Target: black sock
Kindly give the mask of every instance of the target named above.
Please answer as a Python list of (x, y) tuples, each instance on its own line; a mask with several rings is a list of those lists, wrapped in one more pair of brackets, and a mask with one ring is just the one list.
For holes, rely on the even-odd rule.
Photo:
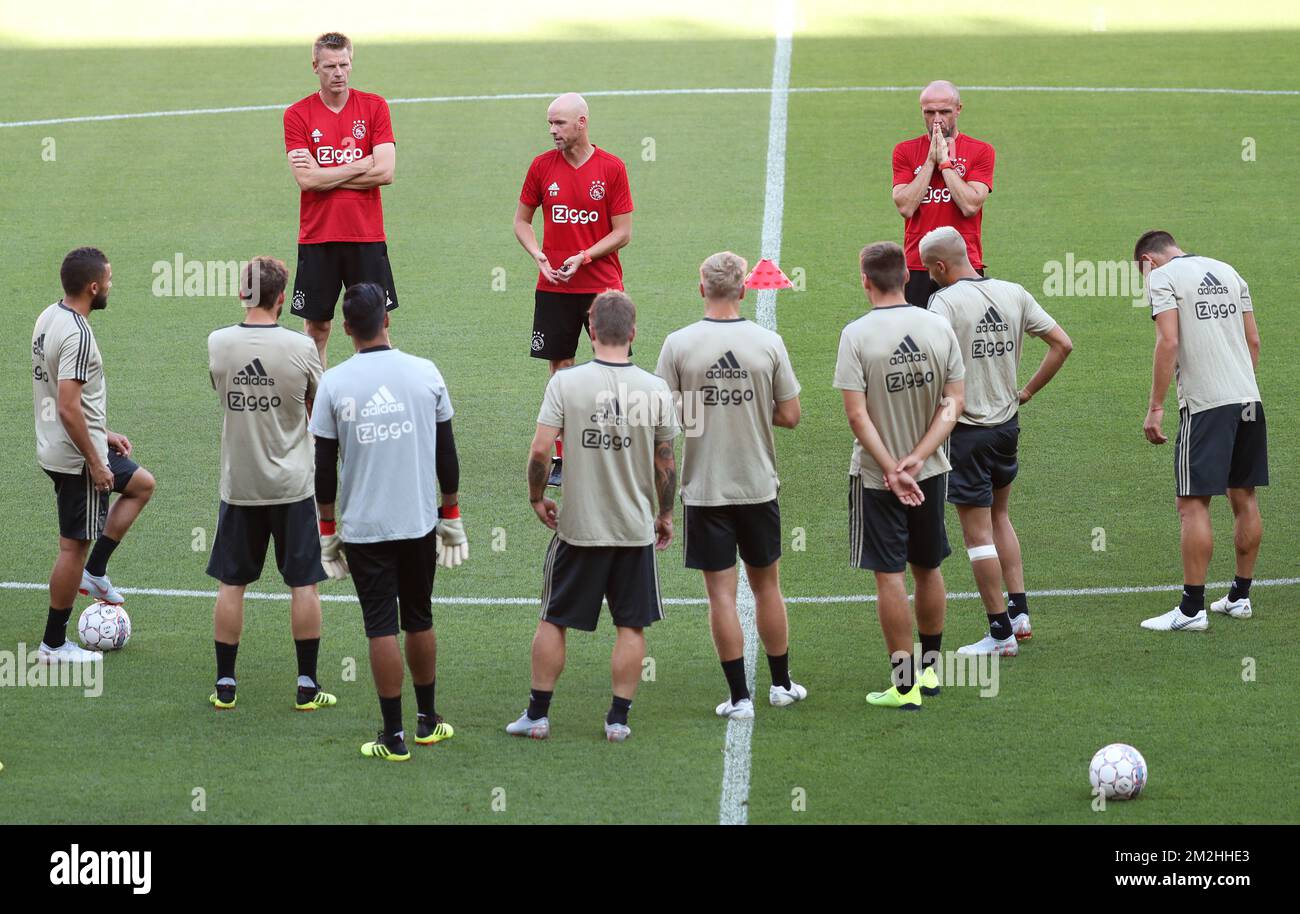
[(435, 718), (435, 679), (426, 685), (413, 684), (417, 705), (418, 714), (427, 718), (431, 721)]
[(536, 721), (547, 716), (554, 691), (545, 691), (531, 688), (529, 704), (526, 714), (530, 720)]
[(915, 670), (912, 656), (909, 654), (901, 659), (891, 660), (893, 682), (900, 693), (907, 693), (914, 687), (915, 675)]
[(1235, 576), (1229, 591), (1229, 600), (1234, 601), (1248, 598), (1251, 584), (1253, 579), (1239, 576)]
[(237, 654), (238, 650), (238, 643), (230, 644), (214, 640), (216, 657), (217, 675), (217, 680), (228, 679), (234, 680)]
[(627, 724), (628, 713), (632, 704), (632, 699), (628, 699), (613, 695), (611, 706), (606, 719), (606, 724)]
[(942, 630), (938, 633), (929, 635), (921, 633), (920, 638), (922, 663), (923, 670), (933, 667), (938, 659), (941, 650)]
[(84, 567), (89, 574), (98, 577), (104, 576), (107, 564), (115, 548), (119, 545), (119, 541), (113, 539), (105, 535), (101, 535), (96, 542), (92, 549)]
[(295, 648), (297, 656), (298, 672), (299, 677), (306, 677), (318, 685), (317, 674), (317, 666), (320, 642), (320, 637), (308, 639), (295, 639)]
[(789, 655), (788, 651), (780, 656), (767, 655), (773, 685), (780, 686), (788, 690), (792, 688), (788, 671)]
[(730, 700), (733, 705), (744, 699), (750, 698), (746, 680), (744, 660), (743, 656), (732, 660), (720, 662), (730, 691)]
[(996, 614), (988, 614), (989, 627), (991, 636), (997, 640), (1004, 640), (1012, 636), (1012, 631), (1010, 619), (1008, 611), (1003, 611)]
[(49, 648), (58, 648), (66, 642), (66, 626), (72, 612), (71, 608), (65, 609), (57, 609), (50, 607), (48, 611), (47, 622), (42, 642)]
[(383, 729), (386, 737), (391, 739), (403, 732), (402, 717), (402, 700), (400, 695), (391, 698), (379, 697), (383, 722)]
[(1008, 610), (1010, 618), (1014, 619), (1023, 614), (1028, 614), (1027, 593), (1008, 593)]
[(1182, 598), (1179, 607), (1183, 615), (1191, 617), (1204, 610), (1204, 596), (1205, 586), (1184, 584)]

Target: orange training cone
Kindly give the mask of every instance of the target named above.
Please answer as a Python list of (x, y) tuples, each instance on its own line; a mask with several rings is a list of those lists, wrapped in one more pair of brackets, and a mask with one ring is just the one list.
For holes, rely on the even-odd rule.
[(780, 268), (769, 259), (763, 257), (745, 279), (744, 286), (749, 289), (779, 289), (792, 288), (793, 284)]

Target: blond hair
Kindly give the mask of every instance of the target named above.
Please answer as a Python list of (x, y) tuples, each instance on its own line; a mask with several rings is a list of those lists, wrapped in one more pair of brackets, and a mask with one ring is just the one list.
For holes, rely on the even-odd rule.
[(700, 277), (705, 297), (711, 299), (736, 300), (742, 298), (745, 278), (748, 271), (747, 261), (742, 257), (730, 251), (723, 251), (712, 255), (703, 262), (700, 268)]

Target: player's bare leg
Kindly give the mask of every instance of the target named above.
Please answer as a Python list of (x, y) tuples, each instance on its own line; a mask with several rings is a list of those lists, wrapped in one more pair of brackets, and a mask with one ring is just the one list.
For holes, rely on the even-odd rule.
[(1254, 487), (1242, 488), (1228, 488), (1226, 492), (1234, 514), (1235, 577), (1227, 594), (1211, 603), (1210, 610), (1238, 619), (1252, 618), (1253, 612), (1249, 594), (1262, 537), (1262, 524)]
[(993, 541), (996, 546), (1003, 579), (1009, 593), (1023, 593), (1025, 589), (1021, 546), (1016, 532), (1009, 517), (1009, 498), (1012, 487), (1006, 486), (993, 492), (994, 503), (991, 509), (993, 536)]
[(533, 689), (552, 692), (564, 667), (565, 661), (565, 628), (543, 620), (538, 625), (532, 644), (532, 675), (531, 684)]
[(946, 618), (946, 586), (940, 568), (924, 569), (912, 564), (911, 568), (915, 584), (914, 605), (921, 651), (921, 669), (917, 673), (923, 696), (934, 696), (940, 693), (940, 678), (934, 668), (941, 660), (942, 639)]
[(400, 699), (404, 676), (403, 658), (396, 634), (369, 638), (369, 655), (373, 679), (381, 702), (387, 699)]
[(40, 657), (45, 661), (90, 662), (103, 656), (97, 653), (86, 651), (66, 639), (66, 629), (79, 588), (90, 542), (70, 539), (60, 536), (59, 551), (49, 579), (49, 606), (46, 625), (39, 650)]
[(786, 606), (780, 589), (779, 562), (763, 568), (757, 568), (746, 564), (746, 571), (756, 603), (756, 627), (765, 651), (769, 656), (785, 655), (788, 651), (788, 619)]
[(613, 742), (621, 742), (631, 734), (627, 723), (628, 713), (641, 676), (645, 651), (644, 629), (619, 626), (616, 630), (616, 640), (611, 656), (611, 676), (613, 695), (611, 707), (605, 719), (605, 732), (607, 739)]
[(779, 560), (761, 568), (745, 564), (746, 572), (756, 602), (756, 627), (767, 656), (772, 682), (769, 692), (769, 703), (778, 707), (790, 705), (807, 697), (807, 690), (789, 677), (789, 649), (787, 608), (780, 588)]
[(1009, 485), (993, 491), (992, 519), (993, 541), (997, 549), (1004, 585), (1007, 591), (1007, 606), (1011, 620), (1013, 632), (1018, 640), (1028, 640), (1033, 636), (1025, 587), (1021, 546), (1018, 537), (1009, 517), (1009, 500), (1011, 489)]
[(963, 537), (974, 576), (987, 616), (989, 628), (986, 637), (972, 644), (959, 648), (959, 653), (998, 653), (1005, 656), (1016, 654), (1016, 641), (1008, 609), (1003, 603), (1001, 568), (994, 540), (992, 514), (990, 508), (958, 504), (957, 509), (962, 527)]
[(709, 603), (709, 622), (714, 644), (729, 690), (728, 700), (718, 705), (715, 710), (720, 717), (748, 719), (753, 717), (753, 703), (749, 692), (744, 660), (744, 637), (737, 611), (738, 566), (733, 566), (727, 570), (703, 572)]
[(737, 611), (737, 594), (738, 572), (736, 566), (729, 569), (703, 572), (709, 604), (709, 624), (719, 661), (725, 663), (739, 658), (743, 660), (744, 645), (743, 634)]
[(1213, 533), (1209, 510), (1210, 498), (1206, 496), (1177, 497), (1181, 528), (1180, 539), (1184, 576), (1182, 593), (1179, 605), (1172, 610), (1142, 621), (1141, 628), (1158, 631), (1204, 631), (1209, 627), (1205, 604), (1205, 581), (1213, 550)]
[(321, 635), (321, 605), (317, 585), (309, 585), (291, 588), (291, 630), (295, 640), (310, 639), (319, 639)]
[(920, 707), (920, 697), (913, 657), (913, 618), (908, 602), (904, 572), (891, 573), (875, 572), (878, 600), (877, 612), (892, 668), (892, 686), (887, 691), (868, 693), (867, 703), (878, 706), (914, 709)]
[(75, 540), (59, 537), (59, 552), (52, 570), (49, 583), (50, 605), (59, 608), (71, 608), (76, 599), (86, 558), (90, 545), (90, 540)]
[(1226, 492), (1234, 514), (1234, 542), (1236, 554), (1236, 576), (1243, 578), (1253, 578), (1255, 566), (1262, 538), (1262, 521), (1257, 501), (1255, 489), (1251, 488), (1228, 488)]
[(1213, 550), (1213, 533), (1209, 509), (1210, 497), (1178, 497), (1177, 504), (1181, 525), (1180, 541), (1183, 564), (1185, 584), (1204, 585)]
[(156, 487), (156, 481), (152, 474), (143, 468), (138, 468), (131, 477), (125, 489), (112, 503), (107, 515), (103, 535), (120, 542), (153, 495)]
[(320, 321), (304, 319), (304, 332), (315, 342), (322, 368), (327, 367), (327, 346), (333, 321)]
[(417, 686), (434, 682), (436, 675), (436, 658), (437, 644), (434, 629), (430, 628), (426, 631), (405, 633), (405, 651), (407, 663), (411, 671), (412, 677)]
[(566, 629), (541, 619), (538, 624), (531, 647), (531, 689), (528, 708), (518, 719), (506, 726), (506, 733), (543, 740), (549, 736), (549, 707), (554, 689), (565, 663)]
[(238, 644), (241, 638), (244, 615), (244, 601), (245, 587), (241, 585), (233, 585), (222, 583), (218, 587), (217, 598), (214, 607), (214, 636), (217, 641), (230, 644)]

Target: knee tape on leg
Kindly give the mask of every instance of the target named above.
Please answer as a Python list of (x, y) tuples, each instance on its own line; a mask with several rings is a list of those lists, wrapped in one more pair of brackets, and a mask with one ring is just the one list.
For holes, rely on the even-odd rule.
[(998, 555), (995, 544), (988, 544), (969, 548), (967, 550), (969, 560), (973, 563), (981, 560), (990, 559), (997, 559)]

